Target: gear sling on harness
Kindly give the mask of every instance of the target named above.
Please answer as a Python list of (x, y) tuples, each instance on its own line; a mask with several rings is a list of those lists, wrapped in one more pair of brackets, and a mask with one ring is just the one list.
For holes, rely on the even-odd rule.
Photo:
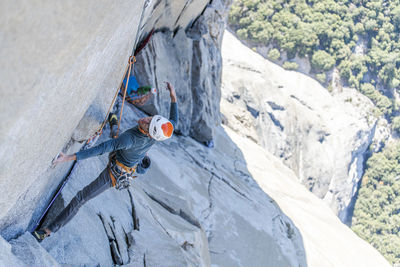
[(131, 182), (137, 176), (134, 176), (134, 175), (136, 171), (136, 166), (132, 167), (128, 167), (121, 163), (116, 159), (116, 155), (115, 152), (113, 152), (109, 154), (109, 162), (107, 167), (112, 183), (113, 187), (114, 187), (119, 190), (127, 188), (130, 186)]

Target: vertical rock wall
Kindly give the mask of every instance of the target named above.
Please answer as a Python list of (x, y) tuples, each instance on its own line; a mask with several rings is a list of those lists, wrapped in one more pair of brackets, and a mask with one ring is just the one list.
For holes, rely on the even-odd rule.
[[(0, 23), (2, 48), (0, 52), (4, 68), (0, 73), (1, 80), (0, 117), (1, 124), (0, 139), (0, 231), (4, 237), (9, 238), (25, 230), (28, 224), (38, 217), (58, 185), (69, 170), (70, 166), (51, 168), (51, 160), (62, 150), (69, 153), (77, 151), (85, 140), (92, 135), (103, 120), (116, 89), (120, 83), (132, 48), (154, 28), (156, 32), (151, 42), (138, 58), (136, 71), (139, 81), (147, 80), (161, 89), (164, 80), (169, 80), (176, 86), (180, 103), (180, 112), (189, 116), (181, 116), (180, 130), (185, 136), (189, 134), (201, 142), (211, 139), (213, 125), (219, 122), (219, 90), (221, 67), (219, 48), (223, 32), (225, 14), (231, 1), (158, 1), (124, 1), (83, 3), (76, 1), (63, 3), (42, 0), (34, 3), (19, 1), (2, 1)], [(168, 107), (166, 92), (161, 90), (154, 104), (153, 112), (164, 114)]]
[[(0, 230), (16, 222), (29, 220), (33, 209), (41, 197), (46, 195), (48, 184), (56, 185), (67, 170), (54, 170), (54, 176), (49, 177), (47, 173), (52, 172), (51, 161), (69, 140), (74, 130), (90, 105), (96, 98), (99, 112), (104, 113), (112, 97), (114, 89), (121, 79), (127, 57), (131, 52), (140, 18), (143, 1), (128, 2), (124, 1), (100, 1), (83, 3), (79, 1), (58, 2), (42, 0), (33, 2), (19, 1), (2, 1), (0, 10), (1, 46), (0, 53), (3, 67), (0, 73), (1, 82), (0, 113), (1, 127), (0, 134)], [(20, 210), (20, 206), (28, 209)]]
[(159, 113), (167, 115), (169, 108), (169, 104), (164, 82), (169, 80), (176, 88), (179, 101), (179, 109), (181, 114), (178, 131), (184, 135), (189, 135), (201, 142), (212, 140), (213, 136), (213, 128), (220, 123), (219, 107), (222, 63), (220, 52), (221, 43), (225, 26), (225, 18), (231, 1), (212, 1), (196, 19), (189, 24), (187, 28), (179, 28), (174, 31), (166, 30), (155, 33), (149, 45), (138, 57), (138, 62), (135, 69), (135, 74), (140, 84), (149, 84), (159, 88), (159, 93), (156, 100), (143, 107), (145, 111), (151, 114)]

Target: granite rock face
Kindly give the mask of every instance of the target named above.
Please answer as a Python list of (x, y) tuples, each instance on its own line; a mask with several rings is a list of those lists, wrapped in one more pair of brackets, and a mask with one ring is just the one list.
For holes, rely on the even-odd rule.
[(200, 141), (211, 140), (214, 126), (220, 122), (219, 112), (221, 60), (219, 49), (225, 23), (225, 16), (231, 1), (156, 1), (128, 1), (115, 1), (111, 3), (54, 3), (50, 1), (31, 3), (8, 1), (2, 3), (0, 23), (2, 30), (2, 42), (1, 57), (5, 67), (0, 73), (2, 79), (0, 105), (1, 126), (0, 137), (0, 229), (2, 236), (8, 239), (33, 226), (53, 194), (58, 185), (70, 170), (71, 164), (55, 169), (51, 166), (51, 161), (61, 151), (69, 153), (77, 151), (89, 137), (94, 134), (102, 122), (125, 72), (129, 56), (151, 30), (155, 28), (155, 34), (146, 48), (138, 55), (135, 73), (141, 82), (149, 82), (160, 90), (153, 102), (152, 112), (164, 114), (168, 107), (163, 81), (171, 81), (176, 88), (181, 105), (180, 112), (188, 116), (181, 116), (180, 131), (185, 135), (190, 135)]
[[(220, 266), (264, 266), (306, 266), (305, 254), (300, 233), (290, 219), (282, 213), (276, 203), (263, 192), (248, 172), (242, 153), (230, 139), (223, 129), (219, 127), (215, 133), (216, 149), (210, 150), (189, 137), (175, 136), (170, 140), (156, 144), (149, 152), (153, 164), (147, 173), (135, 179), (131, 189), (121, 191), (111, 188), (84, 205), (70, 223), (40, 243), (58, 263), (75, 266), (79, 265), (104, 266), (118, 265), (147, 266), (210, 266), (214, 264)], [(71, 172), (69, 181), (47, 219), (45, 225), (56, 216), (78, 191), (97, 177), (107, 163), (107, 155), (77, 162)], [(122, 132), (132, 126), (132, 122), (145, 115), (128, 104), (122, 126)], [(108, 129), (98, 142), (108, 139)]]
[[(57, 267), (62, 266), (42, 247), (30, 233), (26, 233), (17, 239), (12, 240), (10, 243), (12, 246), (12, 253), (17, 257), (27, 266), (34, 266), (53, 267)], [(11, 264), (7, 266), (12, 266)]]
[(135, 69), (135, 74), (140, 84), (147, 84), (155, 86), (160, 92), (154, 100), (141, 108), (150, 114), (164, 113), (170, 107), (165, 102), (166, 94), (164, 81), (169, 81), (176, 86), (179, 102), (182, 103), (179, 107), (180, 114), (186, 114), (180, 118), (178, 131), (185, 136), (189, 135), (200, 142), (213, 140), (213, 130), (215, 126), (220, 124), (220, 115), (219, 110), (222, 61), (220, 48), (225, 27), (225, 20), (231, 1), (211, 1), (200, 15), (186, 28), (180, 28), (173, 31), (165, 30), (155, 33), (150, 43), (138, 57)]
[(349, 207), (358, 187), (358, 183), (362, 176), (365, 157), (374, 136), (377, 121), (371, 113), (373, 106), (367, 98), (354, 90), (344, 88), (341, 92), (332, 95), (316, 81), (300, 73), (285, 70), (257, 54), (241, 44), (227, 31), (222, 50), (224, 61), (221, 110), (225, 117), (225, 123), (236, 131), (253, 140), (284, 161), (297, 175), (300, 181), (311, 191), (319, 197), (325, 200), (342, 221), (348, 221)]
[[(5, 68), (0, 72), (1, 84), (0, 179), (0, 263), (6, 266), (212, 266), (369, 266), (387, 266), (386, 261), (371, 247), (345, 228), (322, 202), (302, 187), (291, 170), (256, 144), (237, 135), (229, 129), (215, 126), (220, 120), (219, 108), (221, 76), (221, 56), (219, 52), (226, 13), (231, 1), (125, 1), (82, 3), (77, 1), (57, 3), (42, 0), (34, 3), (4, 1), (1, 5), (2, 48), (0, 52)], [(122, 132), (133, 126), (138, 118), (157, 112), (168, 117), (168, 94), (163, 88), (163, 81), (171, 81), (177, 89), (181, 119), (178, 134), (168, 141), (156, 144), (149, 153), (153, 163), (148, 173), (136, 179), (130, 190), (118, 191), (112, 188), (85, 204), (71, 222), (39, 244), (27, 231), (32, 229), (62, 180), (68, 176), (69, 181), (45, 219), (44, 225), (54, 218), (78, 191), (95, 179), (107, 164), (107, 155), (73, 163), (51, 166), (51, 160), (61, 151), (70, 154), (78, 151), (103, 120), (115, 91), (124, 75), (127, 60), (133, 49), (154, 28), (155, 32), (151, 41), (137, 58), (135, 72), (140, 82), (155, 85), (160, 93), (141, 111), (130, 105), (125, 106), (121, 128)], [(259, 116), (256, 102), (249, 99), (244, 115)], [(200, 144), (213, 138), (216, 148), (211, 150)], [(107, 126), (98, 143), (110, 138)], [(277, 101), (270, 106), (280, 111), (282, 105)], [(274, 125), (286, 127), (275, 118)], [(225, 112), (225, 120), (232, 121)], [(252, 124), (246, 118), (243, 123)], [(252, 138), (258, 141), (258, 134)]]
[(1, 237), (0, 238), (0, 266), (10, 266), (21, 267), (26, 266), (21, 260), (17, 258), (17, 256), (12, 253), (12, 246), (5, 240)]
[[(227, 127), (216, 127), (215, 132), (215, 149), (209, 149), (189, 137), (175, 136), (171, 139), (156, 144), (149, 152), (153, 164), (147, 173), (136, 178), (130, 189), (119, 191), (111, 188), (85, 204), (68, 224), (39, 244), (27, 233), (11, 241), (0, 244), (10, 256), (10, 261), (16, 258), (31, 266), (99, 266), (123, 265), (128, 266), (291, 266), (390, 266), (383, 257), (367, 243), (356, 236), (351, 230), (341, 223), (334, 213), (319, 199), (300, 184), (293, 171), (286, 167), (280, 160), (253, 142), (235, 133)], [(107, 163), (107, 154), (77, 162), (70, 173), (70, 179), (46, 220), (45, 224), (52, 220), (80, 189), (95, 179)], [(133, 126), (132, 122), (145, 115), (128, 104), (121, 131)], [(108, 127), (99, 142), (107, 140)], [(35, 257), (28, 256), (35, 251)]]

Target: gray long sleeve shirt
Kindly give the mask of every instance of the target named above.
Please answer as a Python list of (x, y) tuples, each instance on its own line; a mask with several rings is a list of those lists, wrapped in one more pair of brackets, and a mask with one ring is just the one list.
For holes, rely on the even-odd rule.
[[(121, 134), (118, 138), (109, 140), (89, 149), (80, 151), (76, 153), (77, 160), (80, 160), (99, 155), (109, 152), (116, 151), (116, 159), (123, 164), (128, 167), (132, 167), (138, 164), (143, 158), (151, 147), (156, 141), (144, 134), (139, 131), (138, 126), (136, 126)], [(171, 103), (170, 113), (170, 117), (169, 119), (175, 128), (177, 124), (178, 120), (178, 112), (177, 103)]]

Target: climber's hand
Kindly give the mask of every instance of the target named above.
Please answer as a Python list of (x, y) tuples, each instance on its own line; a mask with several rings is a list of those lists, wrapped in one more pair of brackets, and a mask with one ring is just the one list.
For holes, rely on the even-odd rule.
[(67, 155), (61, 152), (60, 153), (57, 158), (55, 158), (52, 162), (53, 165), (56, 165), (63, 162), (67, 162), (69, 161), (76, 160), (76, 156), (75, 154), (73, 155)]
[(174, 102), (172, 103), (176, 102), (176, 94), (175, 90), (171, 84), (172, 83), (166, 82), (165, 82), (167, 86), (166, 87), (167, 90), (169, 90), (171, 99), (171, 102)]

